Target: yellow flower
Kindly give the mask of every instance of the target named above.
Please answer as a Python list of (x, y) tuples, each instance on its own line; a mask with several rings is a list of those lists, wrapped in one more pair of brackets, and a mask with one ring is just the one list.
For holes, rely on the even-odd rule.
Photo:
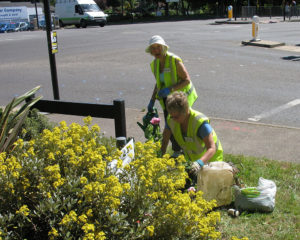
[(94, 132), (99, 133), (100, 131), (100, 127), (96, 124), (92, 126), (91, 131)]
[(83, 240), (94, 240), (95, 238), (94, 237), (94, 233), (88, 233), (84, 235)]
[(153, 236), (154, 232), (154, 227), (152, 224), (151, 226), (147, 226), (147, 228), (146, 228), (149, 234), (149, 236)]
[(47, 197), (50, 199), (52, 197), (50, 192), (47, 192)]
[(66, 214), (60, 222), (59, 224), (62, 225), (68, 225), (71, 220), (68, 214)]
[(103, 231), (99, 231), (101, 232), (98, 232), (95, 239), (98, 240), (105, 240), (106, 239), (105, 234)]
[(24, 141), (22, 139), (18, 139), (14, 144), (14, 145), (20, 147), (18, 148), (22, 148), (24, 145)]
[(63, 185), (65, 181), (63, 178), (62, 178), (58, 179), (58, 180), (53, 182), (53, 187), (56, 188), (57, 188)]
[(83, 120), (86, 125), (90, 125), (92, 121), (92, 117), (91, 116), (87, 116), (87, 117), (83, 119)]
[(90, 232), (94, 232), (95, 231), (95, 227), (94, 224), (91, 224), (85, 223), (82, 227), (81, 229), (86, 233)]
[(30, 210), (29, 210), (27, 205), (22, 205), (20, 209), (16, 211), (16, 214), (19, 214), (24, 216), (28, 216), (30, 212)]
[(68, 129), (67, 124), (65, 121), (61, 121), (60, 124), (60, 128), (65, 131)]
[(32, 147), (31, 147), (27, 150), (27, 154), (28, 153), (33, 156), (35, 156), (34, 148)]
[(69, 214), (71, 219), (75, 222), (77, 219), (77, 215), (75, 211), (71, 210)]
[(122, 186), (125, 191), (131, 190), (130, 189), (131, 187), (129, 183), (124, 183), (126, 184), (122, 184), (124, 185)]
[(93, 211), (94, 210), (90, 209), (86, 212), (86, 214), (88, 217), (92, 217), (93, 215)]
[(88, 181), (89, 180), (85, 177), (81, 177), (80, 180), (81, 185), (82, 184), (86, 184)]
[(51, 151), (48, 155), (48, 159), (51, 160), (55, 160), (54, 153), (52, 152)]
[(52, 227), (51, 231), (48, 232), (48, 236), (49, 236), (52, 237), (50, 236), (57, 237), (59, 235), (57, 230), (56, 229)]
[(80, 222), (85, 223), (87, 222), (87, 216), (84, 214), (83, 214), (79, 216), (78, 219)]

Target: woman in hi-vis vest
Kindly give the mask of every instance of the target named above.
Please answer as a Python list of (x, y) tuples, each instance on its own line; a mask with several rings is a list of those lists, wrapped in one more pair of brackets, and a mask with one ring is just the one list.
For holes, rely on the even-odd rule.
[(170, 52), (168, 52), (168, 46), (164, 40), (161, 36), (155, 35), (150, 39), (149, 44), (145, 51), (155, 57), (151, 64), (151, 69), (153, 73), (156, 80), (152, 96), (148, 105), (148, 111), (152, 113), (154, 105), (156, 99), (158, 99), (164, 112), (165, 121), (166, 125), (163, 131), (162, 148), (166, 150), (169, 140), (171, 140), (173, 153), (172, 157), (178, 157), (179, 154), (181, 154), (181, 149), (175, 140), (168, 126), (167, 122), (167, 118), (168, 114), (165, 104), (166, 99), (168, 95), (176, 91), (182, 91), (186, 93), (188, 101), (190, 108), (194, 103), (198, 97), (195, 89), (191, 82), (190, 77), (183, 63), (181, 58)]
[(186, 94), (182, 92), (176, 92), (169, 95), (166, 100), (166, 107), (169, 113), (167, 120), (168, 125), (174, 137), (183, 150), (184, 152), (185, 158), (189, 164), (188, 165), (189, 172), (194, 175), (207, 163), (215, 161), (223, 161), (223, 149), (221, 143), (212, 127), (211, 127), (209, 118), (202, 113), (190, 108), (187, 99)]

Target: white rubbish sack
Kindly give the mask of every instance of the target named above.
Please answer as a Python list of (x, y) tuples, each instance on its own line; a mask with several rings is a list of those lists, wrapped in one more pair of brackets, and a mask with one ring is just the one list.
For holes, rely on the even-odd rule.
[(277, 190), (275, 182), (271, 180), (265, 179), (261, 177), (260, 177), (258, 182), (258, 186), (255, 188), (245, 188), (240, 189), (240, 188), (236, 186), (235, 189), (235, 208), (241, 211), (245, 210), (246, 211), (270, 212), (274, 211), (275, 205), (275, 200), (276, 190)]

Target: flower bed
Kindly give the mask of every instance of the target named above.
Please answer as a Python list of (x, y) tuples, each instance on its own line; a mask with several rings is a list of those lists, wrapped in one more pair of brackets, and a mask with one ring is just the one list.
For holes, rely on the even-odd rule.
[[(137, 142), (135, 146), (135, 157), (133, 161), (123, 167), (120, 157), (121, 151), (115, 148), (114, 142), (102, 137), (100, 129), (97, 125), (90, 126), (92, 118), (84, 118), (85, 125), (81, 126), (75, 123), (68, 126), (63, 122), (52, 130), (44, 130), (42, 134), (27, 143), (20, 139), (16, 142), (14, 150), (9, 154), (4, 152), (0, 153), (0, 239), (130, 239), (217, 239), (221, 235), (216, 229), (217, 222), (220, 221), (220, 214), (212, 210), (215, 205), (214, 201), (208, 202), (203, 199), (201, 192), (182, 192), (187, 175), (184, 169), (184, 158), (180, 157), (176, 160), (166, 155), (162, 158), (158, 158), (157, 154), (161, 144), (150, 141), (144, 144)], [(111, 162), (115, 159), (119, 160), (116, 167), (111, 167)]]

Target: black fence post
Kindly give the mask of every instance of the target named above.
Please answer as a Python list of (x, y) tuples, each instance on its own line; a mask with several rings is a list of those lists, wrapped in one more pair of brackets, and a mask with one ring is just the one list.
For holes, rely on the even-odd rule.
[(115, 109), (114, 111), (115, 131), (116, 137), (127, 137), (126, 134), (126, 124), (125, 105), (125, 101), (120, 99), (118, 99), (113, 101), (114, 109)]
[(56, 63), (55, 59), (55, 55), (56, 54), (52, 53), (52, 42), (51, 37), (52, 25), (51, 20), (50, 7), (49, 0), (44, 0), (44, 9), (46, 25), (46, 29), (48, 46), (48, 52), (49, 56), (50, 66), (52, 81), (53, 93), (55, 101), (60, 99), (59, 94), (58, 82), (57, 77)]

